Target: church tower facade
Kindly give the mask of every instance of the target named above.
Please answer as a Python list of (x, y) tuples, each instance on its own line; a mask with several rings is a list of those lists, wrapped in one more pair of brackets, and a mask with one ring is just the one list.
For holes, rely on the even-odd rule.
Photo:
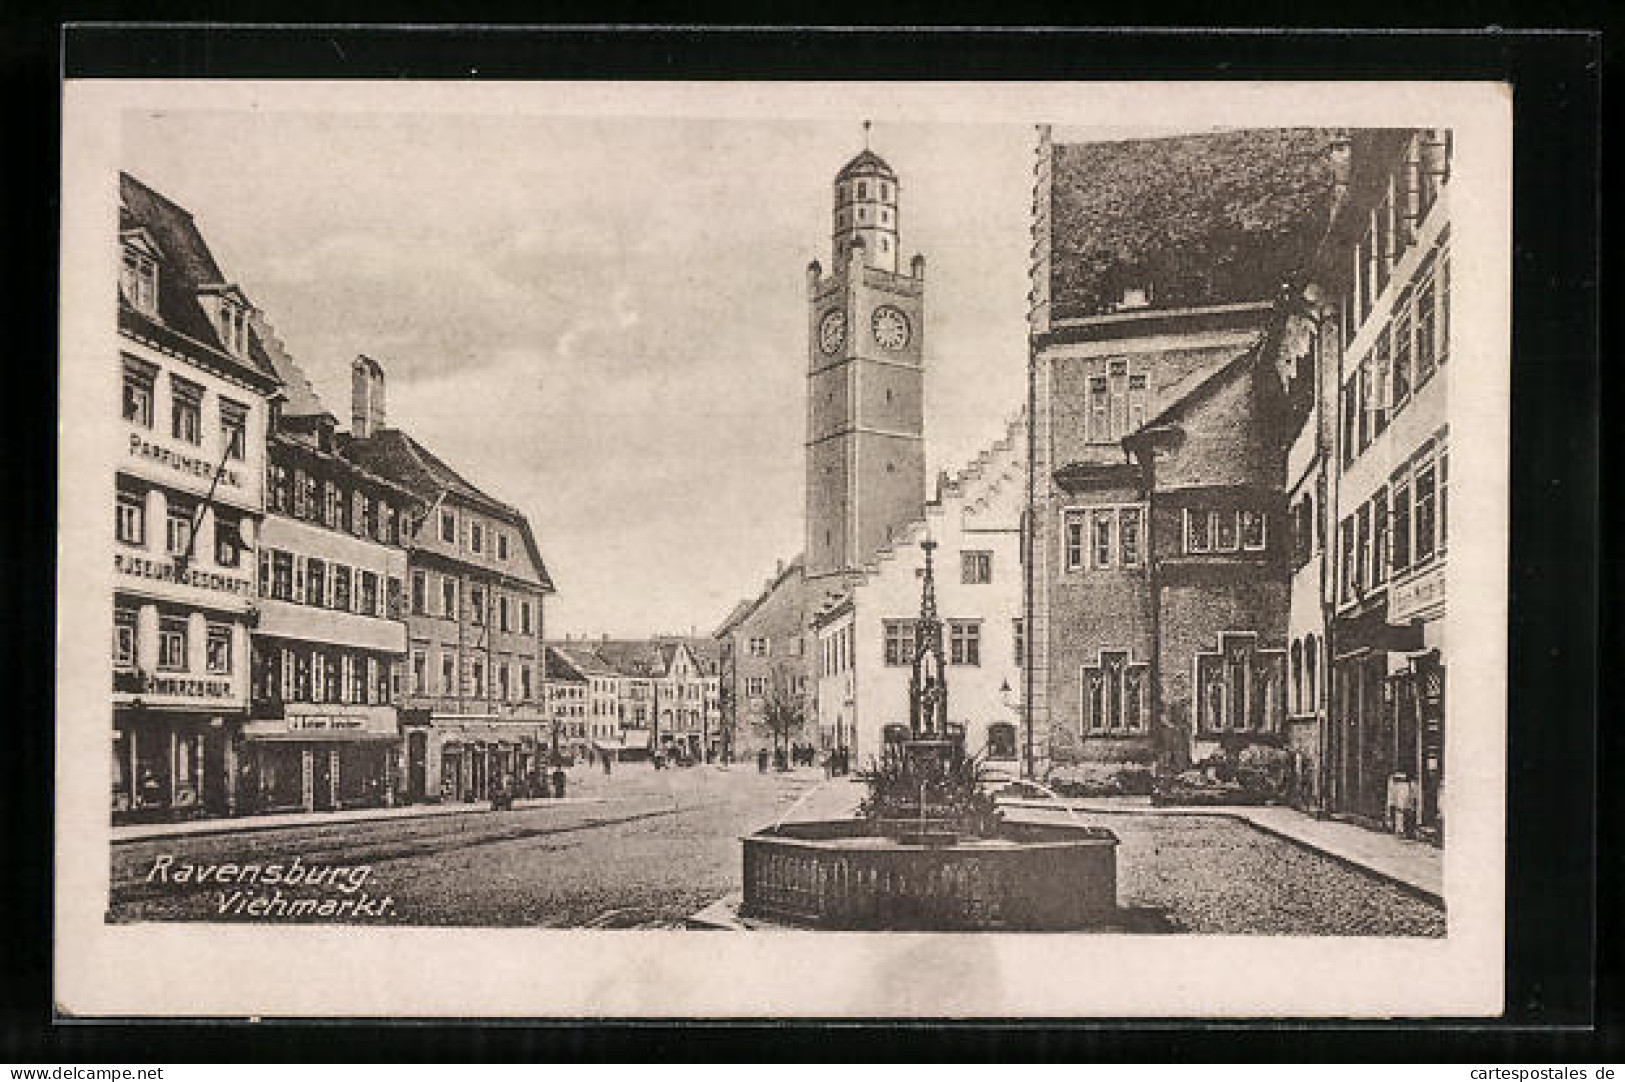
[(925, 497), (924, 424), (924, 257), (915, 254), (904, 273), (898, 272), (900, 189), (895, 172), (877, 155), (866, 148), (839, 171), (834, 181), (831, 267), (828, 275), (816, 260), (807, 269), (809, 338), (805, 574), (809, 580), (844, 577), (857, 571), (898, 527), (922, 517)]

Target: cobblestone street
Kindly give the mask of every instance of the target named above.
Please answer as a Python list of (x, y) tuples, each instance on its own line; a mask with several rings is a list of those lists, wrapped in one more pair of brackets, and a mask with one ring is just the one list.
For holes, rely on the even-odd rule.
[[(570, 796), (588, 799), (503, 811), (337, 823), (132, 841), (114, 847), (112, 919), (264, 920), (219, 909), (238, 889), (251, 896), (273, 896), (277, 887), (177, 882), (174, 874), (185, 865), (255, 864), (371, 866), (364, 883), (351, 894), (328, 888), (282, 887), (287, 897), (394, 899), (387, 915), (337, 918), (400, 924), (626, 928), (680, 927), (687, 916), (740, 888), (740, 835), (769, 824), (782, 813), (798, 819), (851, 814), (861, 790), (849, 779), (825, 784), (817, 772), (763, 775), (745, 766), (661, 771), (628, 765), (609, 778), (581, 768), (572, 772)], [(1441, 909), (1375, 877), (1223, 817), (1082, 814), (1080, 820), (1112, 829), (1121, 840), (1117, 867), (1124, 928), (1141, 932), (1439, 936), (1445, 931)], [(153, 870), (166, 856), (170, 882)]]

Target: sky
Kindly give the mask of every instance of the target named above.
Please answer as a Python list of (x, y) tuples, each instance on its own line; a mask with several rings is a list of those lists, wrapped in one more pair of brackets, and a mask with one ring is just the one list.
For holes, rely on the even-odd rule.
[[(712, 632), (735, 604), (802, 548), (807, 327), (804, 269), (815, 257), (828, 269), (833, 174), (864, 145), (861, 118), (792, 120), (203, 109), (128, 112), (122, 131), (122, 167), (191, 211), (223, 270), (264, 313), (340, 424), (349, 425), (349, 362), (361, 352), (385, 366), (388, 416), (474, 483), (528, 515), (558, 592), (546, 605), (548, 636)], [(1025, 397), (1027, 275), (1035, 138), (1031, 124), (876, 123), (869, 140), (900, 176), (901, 253), (926, 255), (927, 472), (959, 468), (998, 437)]]

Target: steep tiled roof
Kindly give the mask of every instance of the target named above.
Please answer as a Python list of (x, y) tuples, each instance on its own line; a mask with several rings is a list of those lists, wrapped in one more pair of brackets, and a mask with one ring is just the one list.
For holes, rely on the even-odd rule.
[(1305, 268), (1328, 226), (1334, 192), (1333, 154), (1339, 131), (1301, 128), (1232, 131), (1153, 139), (1055, 145), (1051, 176), (1050, 296), (1055, 319), (1109, 312), (1127, 287), (1150, 288), (1152, 305), (1165, 308), (1272, 299), (1284, 279)]
[(402, 429), (382, 428), (366, 439), (358, 439), (351, 435), (342, 436), (341, 452), (363, 467), (414, 490), (431, 503), (451, 492), (483, 511), (510, 523), (519, 529), (543, 588), (549, 590), (555, 589), (526, 516), (517, 509), (490, 496), (470, 483)]
[(793, 576), (801, 574), (805, 563), (804, 554), (799, 554), (781, 568), (774, 577), (766, 582), (757, 596), (740, 602), (714, 634), (714, 638), (721, 638), (730, 633), (735, 626), (748, 617), (764, 602), (775, 593), (786, 580)]
[(143, 230), (159, 250), (156, 315), (139, 311), (120, 298), (119, 327), (129, 333), (185, 348), (204, 347), (211, 363), (258, 383), (279, 379), (256, 329), (249, 327), (247, 358), (239, 358), (228, 350), (198, 298), (201, 287), (225, 285), (224, 275), (189, 212), (127, 173), (120, 172), (119, 231)]

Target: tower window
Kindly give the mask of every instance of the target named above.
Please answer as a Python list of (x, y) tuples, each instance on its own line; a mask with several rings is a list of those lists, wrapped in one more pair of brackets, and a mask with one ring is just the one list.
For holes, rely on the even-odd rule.
[(867, 198), (867, 188), (865, 183), (859, 182), (857, 185), (857, 199), (863, 199)]
[(880, 250), (883, 252), (889, 251), (889, 246), (888, 239), (884, 237), (880, 237)]
[(890, 199), (890, 192), (889, 185), (883, 182), (880, 184), (881, 199)]

